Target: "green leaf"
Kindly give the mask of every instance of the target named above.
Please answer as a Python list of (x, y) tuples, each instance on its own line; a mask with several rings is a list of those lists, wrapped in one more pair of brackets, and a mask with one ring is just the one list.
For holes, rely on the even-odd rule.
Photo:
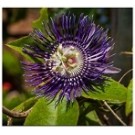
[(93, 125), (92, 126), (98, 125), (102, 125), (102, 123), (99, 118), (95, 110), (98, 105), (93, 102), (89, 102), (91, 101), (87, 102), (84, 102), (83, 105), (79, 106), (80, 110), (79, 121), (78, 120), (78, 125), (84, 126), (88, 125), (87, 126)]
[(22, 52), (22, 48), (23, 48), (25, 44), (30, 44), (31, 45), (35, 42), (33, 40), (30, 36), (26, 36), (24, 37), (23, 37), (19, 39), (8, 43), (7, 46), (11, 48), (21, 54), (27, 59), (31, 61), (33, 61), (33, 59), (28, 55)]
[(26, 119), (24, 125), (29, 125), (33, 126), (33, 125), (37, 126), (41, 126), (46, 125), (46, 126), (53, 125), (57, 126), (59, 125), (63, 126), (68, 125), (76, 125), (78, 120), (79, 113), (79, 109), (77, 101), (74, 102), (73, 106), (69, 106), (69, 108), (67, 108), (67, 102), (64, 98), (63, 101), (56, 106), (55, 105), (55, 99), (53, 102), (49, 103), (48, 102), (45, 98), (42, 98), (38, 100), (38, 102), (34, 105), (32, 110)]
[(128, 86), (127, 98), (126, 102), (126, 106), (125, 111), (127, 116), (132, 112), (133, 108), (133, 96), (132, 98), (133, 94), (133, 80), (131, 80)]
[[(4, 49), (3, 52), (3, 65), (5, 70), (6, 68), (7, 73), (14, 76), (16, 75), (17, 76), (21, 73), (21, 69), (19, 60), (17, 58), (16, 60), (16, 55), (13, 54), (10, 50), (6, 49)], [(17, 68), (14, 68), (15, 67)]]
[(15, 111), (22, 112), (27, 110), (31, 108), (38, 100), (38, 98), (37, 97), (33, 97), (31, 98), (30, 98), (19, 105), (13, 109)]
[(38, 19), (34, 21), (33, 20), (32, 26), (33, 28), (37, 28), (41, 30), (42, 32), (44, 28), (42, 24), (45, 20), (48, 20), (48, 13), (47, 8), (44, 8), (40, 10), (40, 15), (39, 19)]
[(94, 91), (90, 90), (87, 95), (85, 92), (82, 92), (82, 96), (86, 98), (88, 98), (96, 100), (106, 100), (112, 103), (121, 103), (126, 102), (127, 94), (127, 88), (123, 86), (123, 85), (116, 81), (112, 79), (108, 79), (110, 80), (106, 82), (108, 84), (102, 89), (98, 88), (100, 87), (95, 87), (96, 90)]
[(4, 95), (3, 100), (3, 105), (9, 108), (10, 109), (12, 109), (17, 106), (21, 103), (25, 101), (26, 99), (25, 95), (23, 93), (21, 94), (16, 91), (13, 91), (9, 92), (3, 92)]
[(92, 111), (91, 111), (87, 114), (85, 120), (86, 118), (86, 125), (102, 125), (102, 124), (95, 110), (94, 110)]

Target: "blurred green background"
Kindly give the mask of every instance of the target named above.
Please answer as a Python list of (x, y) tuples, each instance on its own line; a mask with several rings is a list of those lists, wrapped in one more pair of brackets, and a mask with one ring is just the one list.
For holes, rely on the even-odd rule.
[[(10, 109), (12, 109), (23, 101), (24, 101), (30, 97), (33, 96), (30, 90), (30, 88), (28, 88), (24, 82), (23, 73), (20, 62), (23, 58), (20, 54), (5, 46), (9, 41), (12, 41), (24, 36), (28, 35), (32, 30), (31, 22), (39, 18), (40, 9), (36, 8), (31, 9), (25, 8), (3, 8), (3, 104)], [(117, 67), (121, 68), (122, 71), (119, 74), (111, 76), (118, 81), (124, 73), (129, 70), (132, 69), (132, 54), (128, 54), (122, 53), (126, 51), (131, 52), (132, 52), (132, 8), (48, 8), (49, 17), (50, 16), (54, 17), (56, 15), (61, 14), (67, 12), (73, 13), (79, 16), (81, 12), (82, 13), (83, 13), (90, 16), (91, 18), (93, 15), (93, 19), (96, 24), (101, 26), (105, 29), (109, 29), (109, 36), (110, 36), (114, 39), (115, 45), (113, 52), (116, 53), (115, 57), (113, 58), (114, 64)], [(123, 83), (126, 87), (128, 85), (131, 78), (132, 78), (132, 74), (131, 72), (122, 80), (122, 85)], [(22, 122), (20, 119), (19, 121), (15, 121), (14, 125), (18, 125)], [(6, 122), (6, 118), (3, 114), (4, 120), (3, 118), (3, 123), (5, 126)]]

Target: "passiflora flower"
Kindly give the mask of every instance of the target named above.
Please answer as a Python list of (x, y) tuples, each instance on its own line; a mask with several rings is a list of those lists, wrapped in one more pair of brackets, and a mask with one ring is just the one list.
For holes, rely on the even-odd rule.
[(111, 56), (109, 52), (112, 50), (114, 44), (112, 39), (107, 36), (107, 31), (102, 30), (104, 29), (96, 25), (89, 17), (82, 14), (78, 17), (73, 14), (64, 14), (54, 18), (55, 19), (50, 18), (47, 23), (43, 23), (44, 32), (38, 29), (34, 29), (30, 36), (34, 39), (34, 44), (26, 45), (23, 50), (23, 52), (29, 55), (34, 58), (38, 58), (42, 60), (39, 62), (31, 63), (23, 62), (23, 66), (25, 71), (26, 81), (27, 82), (34, 87), (35, 93), (39, 96), (45, 96), (49, 98), (49, 99), (53, 99), (59, 93), (59, 101), (66, 97), (67, 101), (74, 101), (75, 98), (81, 96), (81, 92), (84, 91), (86, 92), (94, 89), (94, 87), (99, 86), (103, 84), (105, 80), (104, 75), (109, 74), (119, 73), (120, 69), (113, 67), (113, 63), (108, 61)]

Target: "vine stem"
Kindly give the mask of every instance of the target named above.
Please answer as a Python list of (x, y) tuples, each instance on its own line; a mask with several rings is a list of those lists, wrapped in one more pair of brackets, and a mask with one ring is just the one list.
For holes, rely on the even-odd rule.
[(123, 51), (125, 52), (121, 52), (120, 54), (131, 55), (133, 55), (133, 52), (127, 51)]
[(2, 110), (4, 111), (2, 112), (10, 117), (15, 118), (25, 118), (30, 112), (32, 108), (31, 108), (25, 112), (22, 112), (22, 113), (9, 110), (9, 109), (4, 106), (3, 106)]
[(107, 102), (103, 100), (104, 105), (105, 105), (114, 116), (122, 125), (127, 126), (125, 122), (123, 122), (121, 118), (116, 114), (108, 104)]
[(8, 116), (7, 125), (7, 126), (11, 126), (13, 122), (13, 118)]
[(127, 71), (119, 80), (120, 83), (124, 77), (133, 70), (131, 69)]

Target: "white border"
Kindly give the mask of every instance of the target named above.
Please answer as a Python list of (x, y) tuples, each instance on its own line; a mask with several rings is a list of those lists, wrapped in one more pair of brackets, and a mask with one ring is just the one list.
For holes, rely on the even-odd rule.
[(133, 0), (32, 0), (30, 1), (26, 0), (28, 1), (22, 0), (1, 0), (0, 2), (2, 7), (113, 7), (111, 6), (118, 7), (131, 7), (135, 4), (133, 4)]
[[(2, 127), (1, 125), (0, 131), (2, 135), (4, 134), (5, 135), (28, 135), (30, 134), (35, 135), (39, 135), (43, 134), (48, 135), (66, 135), (64, 134), (71, 135), (85, 135), (96, 135), (94, 134), (102, 135), (102, 134), (106, 135), (110, 134), (115, 135), (128, 135), (126, 134), (132, 135), (134, 131), (135, 128), (133, 127)], [(25, 7), (29, 8), (34, 7), (78, 7), (134, 7), (135, 5), (134, 0), (109, 0), (28, 0), (0, 0), (0, 30), (2, 34), (2, 8), (11, 7)], [(2, 63), (0, 66), (0, 81), (2, 84)], [(2, 45), (2, 36), (0, 36), (0, 45)], [(0, 47), (0, 56), (2, 56), (2, 47)], [(0, 99), (0, 108), (2, 104), (1, 100)], [(0, 91), (0, 96), (2, 99), (2, 94)], [(0, 110), (0, 116), (2, 116), (2, 112)], [(135, 47), (133, 47), (133, 52), (135, 51)], [(0, 61), (2, 62), (2, 57), (0, 57)], [(135, 42), (133, 40), (133, 46)], [(134, 13), (135, 15), (135, 12), (133, 9)], [(134, 68), (135, 66), (135, 65), (133, 65)], [(133, 62), (134, 64), (135, 64), (135, 62)], [(135, 77), (135, 72), (134, 75)], [(135, 108), (134, 111), (135, 113)]]
[[(3, 108), (1, 107), (2, 105), (2, 17), (1, 19), (2, 15), (2, 8), (0, 8), (0, 33), (1, 31), (0, 36), (1, 34), (0, 39), (0, 63), (1, 61), (0, 66), (0, 87), (1, 85), (0, 89), (1, 87), (0, 98), (0, 108)], [(2, 111), (0, 111), (0, 119), (2, 122)]]

